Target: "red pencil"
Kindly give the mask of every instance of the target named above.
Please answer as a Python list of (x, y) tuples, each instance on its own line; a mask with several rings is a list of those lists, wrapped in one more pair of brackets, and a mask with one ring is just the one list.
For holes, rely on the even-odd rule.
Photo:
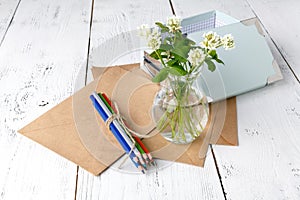
[[(150, 162), (153, 163), (153, 159), (149, 151), (139, 138), (137, 136), (133, 136), (137, 143), (139, 144), (146, 154)], [(114, 111), (115, 113), (116, 111), (113, 105), (112, 104), (112, 103), (105, 93), (101, 93), (102, 95)], [(144, 157), (146, 161), (148, 160)], [(127, 124), (126, 125), (127, 127)]]
[(153, 163), (153, 159), (149, 151), (145, 145), (144, 145), (139, 137), (133, 136), (134, 138), (139, 144), (144, 151), (146, 155), (146, 156), (149, 160), (150, 163)]

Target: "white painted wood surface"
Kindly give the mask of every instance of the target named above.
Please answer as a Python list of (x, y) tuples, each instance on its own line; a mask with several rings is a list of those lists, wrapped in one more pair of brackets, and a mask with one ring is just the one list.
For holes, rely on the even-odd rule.
[[(282, 57), (270, 39), (268, 39), (269, 44), (275, 57), (279, 64), (285, 80), (283, 80), (263, 89), (243, 95), (238, 97), (238, 110), (239, 138), (240, 144), (237, 151), (235, 148), (225, 148), (217, 146), (214, 148), (223, 182), (228, 199), (237, 199), (243, 194), (246, 199), (300, 199), (300, 137), (299, 133), (300, 127), (300, 85)], [(282, 52), (289, 52), (293, 46), (286, 46), (279, 50)], [(288, 41), (291, 39), (282, 37), (279, 39)], [(282, 32), (281, 28), (277, 27), (277, 32)], [(290, 57), (285, 59), (294, 63)]]
[[(232, 1), (220, 0), (207, 1), (171, 0), (177, 15), (184, 17), (215, 9), (222, 11), (239, 19), (247, 19), (257, 15), (275, 44), (268, 38), (269, 44), (283, 72), (284, 80), (265, 88), (238, 97), (238, 109), (239, 147), (231, 147), (214, 146), (213, 148), (221, 178), (219, 180), (212, 153), (208, 153), (206, 164), (204, 169), (182, 164), (175, 164), (145, 176), (118, 172), (110, 168), (100, 176), (94, 176), (81, 169), (77, 173), (77, 166), (45, 148), (16, 133), (17, 130), (70, 95), (76, 90), (84, 86), (86, 61), (88, 56), (89, 35), (91, 36), (90, 47), (90, 61), (96, 49), (108, 40), (122, 32), (134, 29), (142, 23), (152, 23), (157, 20), (163, 20), (172, 13), (168, 1), (155, 0), (151, 1), (94, 0), (92, 28), (90, 33), (90, 19), (92, 11), (92, 1), (66, 0), (68, 1), (50, 0), (39, 1), (33, 0), (21, 0), (18, 7), (18, 1), (0, 0), (0, 40), (5, 35), (0, 51), (0, 155), (1, 159), (0, 170), (0, 199), (127, 199), (131, 198), (154, 199), (224, 199), (220, 181), (223, 185), (226, 199), (300, 199), (300, 160), (299, 155), (300, 131), (300, 89), (299, 82), (291, 72), (291, 67), (299, 78), (299, 46), (297, 42), (300, 32), (298, 24), (300, 2), (296, 0), (281, 1), (271, 0), (236, 0)], [(136, 61), (135, 56), (124, 59), (129, 62)], [(107, 48), (107, 54), (114, 51), (116, 47)], [(91, 81), (90, 73), (87, 73), (87, 82)]]
[[(0, 199), (10, 200), (19, 199), (74, 199), (76, 183), (77, 166), (54, 153), (17, 133), (18, 129), (22, 127), (73, 93), (78, 72), (87, 57), (89, 24), (91, 5), (88, 1), (69, 1), (51, 0), (47, 1), (23, 0), (20, 4), (3, 42), (0, 48), (0, 105), (1, 109), (0, 122)], [(0, 4), (2, 10), (13, 9), (9, 7), (2, 7), (10, 4)], [(81, 76), (82, 82), (82, 87), (85, 79)], [(11, 16), (8, 12), (7, 18)]]
[(177, 15), (181, 17), (184, 17), (196, 15), (200, 13), (207, 12), (213, 10), (217, 10), (225, 13), (237, 19), (241, 20), (250, 18), (255, 17), (254, 13), (252, 12), (251, 8), (248, 3), (247, 0), (233, 0), (229, 1), (223, 0), (209, 0), (211, 1), (203, 0), (171, 0), (176, 14)]
[(274, 0), (265, 0), (261, 1), (255, 0), (248, 0), (249, 3), (254, 12), (259, 18), (264, 25), (271, 37), (275, 42), (281, 53), (287, 61), (288, 64), (292, 69), (300, 81), (300, 61), (299, 57), (300, 53), (300, 47), (299, 43), (300, 39), (300, 8), (299, 1), (295, 0), (282, 1)]
[[(299, 63), (296, 57), (300, 52), (296, 41), (300, 32), (299, 26), (294, 25), (298, 23), (297, 16), (299, 15), (300, 1), (267, 1), (249, 0), (249, 6), (259, 18), (270, 35), (267, 35), (267, 40), (276, 60), (277, 60), (283, 73), (284, 80), (267, 87), (238, 97), (238, 115), (239, 147), (228, 147), (214, 146), (214, 150), (227, 199), (300, 199), (300, 160), (299, 156), (300, 150), (299, 146), (300, 138), (299, 132), (300, 128), (300, 88), (299, 83), (289, 69), (288, 64), (298, 75)], [(178, 12), (189, 14), (190, 10), (203, 4), (199, 1), (192, 6), (184, 1), (175, 0), (174, 6), (176, 11), (176, 4), (178, 1)], [(238, 4), (231, 10), (241, 12), (237, 16), (247, 13), (247, 9), (236, 10), (236, 8), (242, 8)], [(271, 37), (279, 48), (280, 52), (272, 42), (269, 37)], [(280, 53), (282, 53), (287, 63), (281, 57)], [(230, 6), (225, 3), (222, 7)], [(226, 14), (230, 11), (223, 10)], [(243, 5), (248, 4), (245, 0)]]
[(19, 0), (1, 0), (0, 3), (0, 45), (1, 45), (7, 30), (17, 9), (19, 4)]
[[(80, 169), (78, 177), (77, 199), (131, 199), (135, 198), (142, 199), (181, 199), (188, 197), (191, 199), (221, 199), (224, 197), (211, 153), (210, 152), (204, 169), (192, 166), (175, 163), (168, 167), (155, 173), (153, 172), (147, 175), (122, 173), (113, 169), (109, 169), (103, 173), (100, 177), (96, 177)], [(163, 3), (159, 0), (149, 1), (145, 0), (141, 1), (131, 1), (127, 2), (118, 0), (111, 1), (108, 5), (106, 1), (96, 0), (93, 13), (93, 23), (91, 35), (91, 51), (92, 56), (96, 56), (94, 50), (100, 46), (107, 40), (114, 37), (119, 33), (135, 29), (139, 26), (144, 23), (151, 25), (156, 21), (165, 21), (172, 13), (168, 2)], [(116, 43), (114, 40), (106, 51), (107, 57), (120, 46), (112, 46)], [(141, 58), (132, 57), (128, 56), (123, 62), (128, 63), (138, 62)], [(125, 37), (124, 43), (130, 43), (131, 38)]]

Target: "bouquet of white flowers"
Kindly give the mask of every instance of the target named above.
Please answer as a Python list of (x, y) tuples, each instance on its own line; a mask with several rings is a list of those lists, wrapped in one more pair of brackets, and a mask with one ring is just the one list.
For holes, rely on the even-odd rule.
[(163, 67), (155, 77), (151, 80), (158, 83), (164, 81), (163, 87), (158, 93), (154, 101), (153, 109), (153, 116), (157, 123), (157, 127), (163, 136), (168, 140), (177, 143), (188, 143), (194, 140), (203, 131), (208, 119), (208, 105), (206, 96), (194, 87), (194, 82), (199, 75), (203, 66), (206, 64), (211, 72), (216, 69), (215, 63), (219, 63), (224, 64), (222, 60), (218, 58), (217, 49), (222, 47), (226, 50), (234, 48), (235, 44), (232, 36), (228, 34), (221, 37), (217, 33), (209, 31), (203, 34), (203, 39), (198, 44), (181, 32), (181, 20), (177, 17), (173, 16), (168, 19), (165, 25), (159, 22), (156, 22), (157, 27), (151, 28), (145, 24), (140, 27), (140, 35), (147, 39), (147, 45), (154, 51), (149, 55), (153, 58), (160, 61)]

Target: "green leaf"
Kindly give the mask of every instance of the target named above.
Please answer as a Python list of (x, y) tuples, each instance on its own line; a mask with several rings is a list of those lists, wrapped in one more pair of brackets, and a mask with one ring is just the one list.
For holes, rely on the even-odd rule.
[(183, 76), (187, 74), (187, 72), (181, 68), (177, 67), (169, 67), (169, 73), (177, 76)]
[(208, 69), (212, 72), (215, 71), (216, 67), (215, 64), (210, 60), (212, 59), (205, 59), (205, 63), (208, 65)]
[(225, 65), (223, 61), (220, 59), (217, 58), (213, 60), (217, 61), (215, 62)]
[(187, 73), (183, 67), (179, 62), (175, 62), (175, 64), (174, 62), (172, 66), (169, 67), (172, 68), (176, 68), (182, 71), (184, 71), (184, 75)]
[(165, 28), (169, 28), (167, 27), (160, 22), (156, 22), (155, 24), (162, 29)]
[(175, 59), (176, 60), (179, 62), (186, 63), (184, 62), (188, 62), (187, 61), (186, 57), (188, 56), (185, 56), (185, 52), (179, 49), (173, 49), (175, 50), (171, 50), (171, 52)]
[(173, 60), (169, 60), (166, 64), (169, 66), (172, 66), (178, 62), (176, 59), (171, 59)]
[(153, 78), (152, 79), (153, 82), (158, 83), (166, 79), (169, 73), (169, 68), (162, 68), (158, 74)]
[(192, 47), (192, 45), (194, 42), (188, 39), (184, 38), (179, 38), (175, 40), (174, 49), (170, 51), (173, 52), (173, 53), (178, 55), (183, 58), (185, 59), (181, 61), (183, 62), (186, 62), (187, 60), (188, 54), (190, 50)]
[(161, 28), (161, 32), (168, 32), (169, 30), (169, 28), (161, 23), (159, 22), (154, 23), (160, 28)]
[(149, 54), (149, 56), (157, 60), (159, 60), (159, 58), (156, 52), (154, 50), (153, 52)]
[(213, 59), (217, 59), (218, 57), (216, 50), (211, 50), (209, 53), (209, 54)]
[(153, 52), (149, 54), (149, 56), (157, 60), (160, 60), (159, 56), (156, 54), (159, 54), (162, 58), (166, 58), (168, 56), (166, 55), (161, 55), (162, 52), (166, 52), (166, 50), (162, 49), (157, 49), (156, 52), (154, 50)]
[(192, 40), (188, 38), (184, 37), (184, 39), (185, 43), (191, 46), (191, 45), (195, 45), (196, 43)]
[(218, 63), (224, 64), (224, 62), (220, 59), (218, 57), (216, 50), (211, 50), (209, 53), (209, 54), (213, 60), (214, 60)]
[(167, 44), (161, 44), (160, 46), (160, 50), (163, 51), (167, 51), (173, 48), (171, 45)]

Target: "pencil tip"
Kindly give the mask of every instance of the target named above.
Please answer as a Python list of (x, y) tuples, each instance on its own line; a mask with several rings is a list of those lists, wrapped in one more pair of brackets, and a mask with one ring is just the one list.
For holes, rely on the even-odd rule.
[(138, 169), (144, 174), (145, 174), (145, 170), (142, 166), (138, 166)]
[(150, 160), (154, 160), (153, 159), (150, 153), (148, 153), (147, 156), (148, 156)]

